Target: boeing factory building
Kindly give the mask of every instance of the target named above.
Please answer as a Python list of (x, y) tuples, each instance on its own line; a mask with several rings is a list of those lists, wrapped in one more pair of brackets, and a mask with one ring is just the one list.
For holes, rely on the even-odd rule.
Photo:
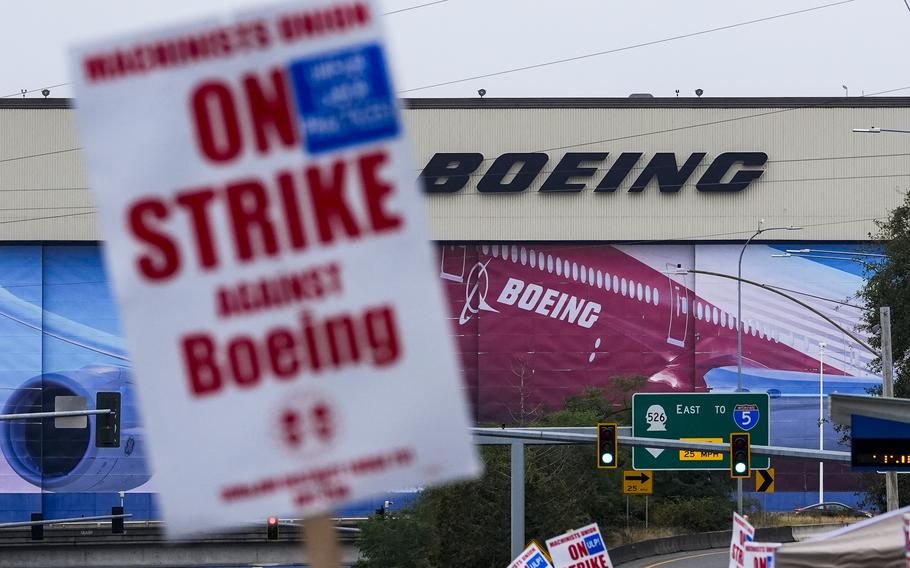
[[(864, 393), (882, 380), (868, 368), (874, 355), (849, 334), (862, 340), (863, 254), (876, 253), (876, 223), (904, 200), (910, 168), (910, 154), (901, 135), (854, 133), (853, 128), (910, 125), (910, 98), (664, 99), (415, 99), (405, 101), (404, 117), (412, 137), (438, 251), (436, 270), (450, 302), (449, 317), (474, 415), (478, 424), (527, 424), (589, 388), (601, 389), (618, 408), (627, 402), (630, 385), (643, 392), (722, 392), (737, 389), (737, 327), (742, 327), (743, 388), (771, 395), (771, 444), (817, 448), (820, 377), (825, 392)], [(70, 102), (62, 99), (1, 99), (0, 116), (0, 396), (3, 414), (94, 406), (97, 392), (120, 391), (123, 407), (120, 448), (98, 448), (95, 443), (94, 420), (0, 421), (0, 521), (26, 520), (33, 511), (55, 518), (108, 513), (124, 490), (126, 508), (136, 519), (156, 518), (154, 476), (145, 457), (143, 427), (134, 401), (130, 365), (101, 257), (101, 241)], [(787, 509), (817, 501), (818, 462), (789, 460), (777, 463), (777, 492), (764, 498), (767, 509)], [(826, 499), (855, 503), (859, 479), (846, 468), (827, 466), (825, 476)], [(761, 228), (742, 256), (742, 301), (737, 301), (737, 275), (743, 244)], [(825, 426), (826, 449), (843, 449), (829, 421)], [(371, 512), (379, 505), (367, 502), (357, 514)]]

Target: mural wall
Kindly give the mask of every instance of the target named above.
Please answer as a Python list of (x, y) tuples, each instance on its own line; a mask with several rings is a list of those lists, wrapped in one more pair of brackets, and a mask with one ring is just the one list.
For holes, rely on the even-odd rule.
[[(617, 396), (618, 377), (641, 377), (644, 382), (639, 390), (653, 392), (693, 392), (730, 391), (737, 389), (737, 264), (742, 245), (605, 245), (520, 243), (441, 247), (439, 270), (451, 303), (452, 324), (478, 422), (495, 424), (528, 421), (543, 411), (559, 408), (567, 396), (579, 394), (585, 386), (597, 386)], [(872, 354), (833, 324), (864, 339), (857, 329), (863, 309), (856, 295), (863, 282), (863, 265), (847, 253), (864, 251), (868, 246), (792, 243), (771, 246), (755, 244), (743, 255), (742, 278), (772, 287), (774, 292), (746, 283), (742, 289), (743, 388), (771, 395), (771, 444), (818, 449), (819, 391), (864, 394), (881, 380), (867, 371)], [(777, 463), (777, 495), (762, 498), (768, 508), (785, 509), (818, 501), (818, 462), (792, 461)], [(826, 499), (857, 503), (858, 478), (845, 467), (828, 465), (825, 474)], [(830, 421), (824, 425), (825, 448), (845, 450)], [(807, 257), (785, 256), (786, 249), (821, 249)], [(795, 298), (826, 317), (830, 322), (790, 299)]]
[[(553, 408), (587, 384), (610, 389), (615, 376), (645, 376), (645, 390), (700, 392), (737, 388), (737, 263), (740, 245), (512, 245), (444, 246), (440, 253), (440, 277), (445, 283), (452, 308), (452, 321), (478, 421), (499, 422), (514, 414), (523, 376), (526, 403)], [(873, 355), (830, 323), (782, 295), (745, 283), (742, 290), (744, 388), (789, 398), (818, 397), (820, 365), (824, 364), (824, 392), (861, 393), (881, 381), (866, 370)], [(769, 286), (804, 303), (847, 330), (863, 337), (856, 328), (862, 314), (856, 294), (863, 281), (861, 264), (848, 259), (834, 260), (835, 252), (805, 258), (781, 256), (785, 250), (808, 245), (786, 244), (773, 246), (751, 245), (743, 260), (743, 278)], [(849, 251), (853, 248), (828, 244), (826, 250)]]
[[(491, 245), (439, 247), (439, 274), (451, 303), (451, 320), (477, 422), (513, 422), (533, 418), (534, 412), (558, 408), (567, 396), (580, 393), (585, 386), (599, 386), (614, 394), (616, 377), (644, 377), (643, 391), (704, 391), (736, 388), (736, 281), (692, 272), (688, 269), (735, 275), (739, 245)], [(11, 245), (0, 247), (0, 404), (3, 413), (61, 410), (81, 404), (92, 409), (98, 391), (119, 391), (123, 398), (121, 448), (96, 448), (93, 419), (0, 422), (0, 521), (26, 519), (30, 512), (45, 511), (45, 518), (99, 514), (120, 503), (118, 492), (125, 491), (126, 507), (139, 518), (155, 517), (153, 475), (144, 453), (141, 423), (134, 400), (128, 357), (124, 350), (116, 311), (97, 246)], [(819, 367), (824, 364), (824, 391), (861, 393), (880, 381), (866, 370), (872, 355), (835, 327), (784, 297), (751, 285), (742, 290), (744, 386), (772, 394), (772, 443), (817, 447)], [(857, 262), (773, 256), (798, 245), (751, 245), (743, 262), (743, 276), (770, 285), (811, 305), (846, 329), (853, 330), (862, 312), (855, 295), (862, 282), (861, 266)], [(826, 487), (845, 491), (856, 483), (852, 475), (844, 475), (840, 488), (826, 477)], [(806, 492), (805, 475), (794, 477), (791, 490)], [(828, 428), (826, 443), (834, 449), (837, 436)], [(827, 249), (852, 250), (857, 247), (825, 245)]]

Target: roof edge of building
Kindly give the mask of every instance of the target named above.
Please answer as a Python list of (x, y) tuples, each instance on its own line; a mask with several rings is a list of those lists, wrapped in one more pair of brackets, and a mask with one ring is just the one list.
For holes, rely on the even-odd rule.
[[(406, 98), (401, 101), (405, 109), (547, 109), (554, 108), (575, 109), (598, 108), (686, 108), (851, 108), (867, 108), (910, 107), (910, 97), (860, 97), (707, 97), (599, 98), (583, 97), (525, 98)], [(7, 98), (0, 100), (0, 109), (68, 109), (76, 106), (73, 98)]]
[(565, 108), (570, 109), (601, 108), (678, 108), (682, 109), (701, 108), (828, 108), (910, 107), (910, 97), (704, 97), (600, 98), (476, 98), (412, 98), (403, 100), (404, 108), (417, 109), (525, 109)]

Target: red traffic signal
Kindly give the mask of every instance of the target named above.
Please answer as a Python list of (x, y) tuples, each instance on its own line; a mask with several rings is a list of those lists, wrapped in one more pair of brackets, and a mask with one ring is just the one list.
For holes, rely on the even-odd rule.
[(277, 517), (272, 516), (267, 519), (267, 540), (278, 540), (279, 536), (279, 521)]

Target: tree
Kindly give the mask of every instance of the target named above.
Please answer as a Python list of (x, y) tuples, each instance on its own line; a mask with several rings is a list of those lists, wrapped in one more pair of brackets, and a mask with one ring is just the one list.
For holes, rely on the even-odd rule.
[[(882, 243), (884, 258), (866, 263), (867, 279), (859, 294), (866, 303), (863, 318), (863, 328), (872, 334), (869, 343), (876, 349), (881, 350), (881, 335), (875, 331), (880, 323), (880, 308), (886, 306), (891, 307), (892, 348), (895, 373), (895, 397), (910, 398), (910, 368), (907, 363), (910, 352), (910, 191), (902, 204), (890, 212), (888, 220), (877, 222), (878, 232), (871, 236)], [(873, 363), (873, 370), (881, 372), (881, 359), (877, 357)]]
[[(889, 306), (891, 310), (892, 350), (894, 366), (894, 396), (900, 398), (910, 398), (910, 367), (907, 363), (910, 356), (910, 192), (908, 192), (902, 204), (890, 212), (886, 221), (877, 222), (878, 232), (870, 236), (882, 243), (882, 252), (885, 256), (881, 259), (866, 263), (867, 280), (859, 294), (865, 302), (862, 328), (871, 333), (869, 344), (881, 351), (881, 336), (877, 331), (880, 321), (880, 307)], [(884, 481), (881, 475), (870, 474), (865, 476), (865, 491), (863, 506), (870, 506), (882, 511), (886, 510)], [(899, 478), (898, 500), (902, 503), (910, 502), (910, 484)], [(879, 356), (872, 363), (873, 371), (882, 372), (882, 362)]]

